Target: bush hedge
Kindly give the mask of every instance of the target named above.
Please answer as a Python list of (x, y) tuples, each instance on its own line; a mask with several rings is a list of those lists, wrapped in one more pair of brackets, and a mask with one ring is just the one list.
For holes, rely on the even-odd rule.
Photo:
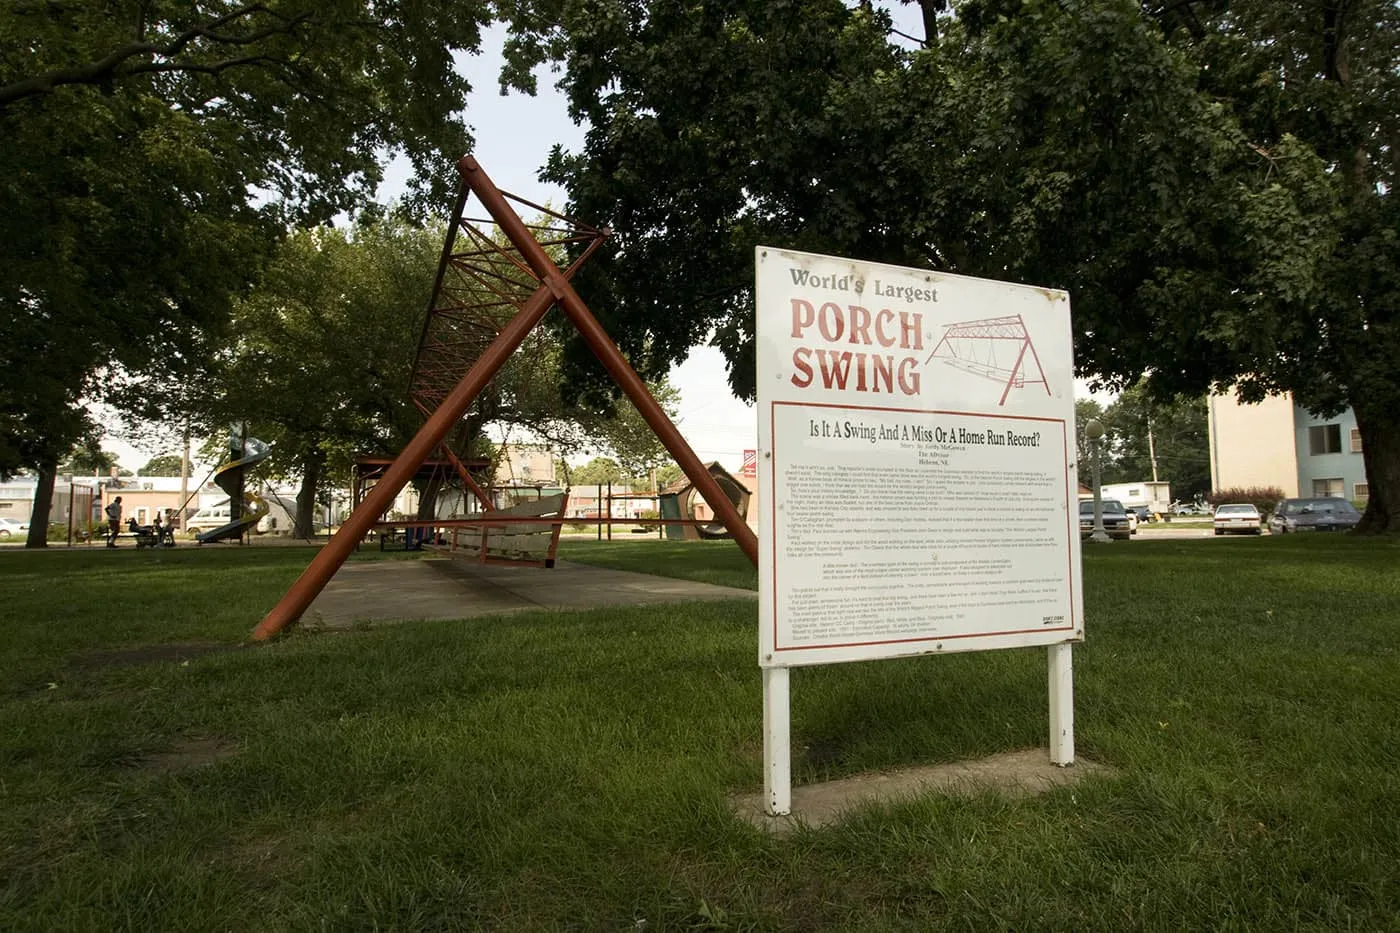
[(1214, 492), (1206, 497), (1207, 501), (1213, 508), (1222, 504), (1235, 504), (1246, 503), (1253, 504), (1264, 518), (1270, 516), (1278, 502), (1287, 496), (1281, 488), (1270, 486), (1252, 486), (1248, 487), (1233, 487)]

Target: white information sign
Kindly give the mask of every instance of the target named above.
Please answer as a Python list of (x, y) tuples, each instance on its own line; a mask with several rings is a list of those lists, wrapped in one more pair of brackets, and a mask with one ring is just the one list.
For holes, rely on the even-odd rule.
[(1072, 344), (1068, 295), (1059, 291), (763, 247), (757, 249), (757, 388), (759, 423), (760, 664), (777, 668), (918, 654), (1071, 643), (1083, 638), (1074, 436)]

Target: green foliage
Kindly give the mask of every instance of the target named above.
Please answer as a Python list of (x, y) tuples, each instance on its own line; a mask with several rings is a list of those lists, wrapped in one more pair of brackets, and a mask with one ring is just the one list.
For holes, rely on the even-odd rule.
[(138, 472), (143, 475), (150, 476), (170, 476), (177, 477), (181, 475), (183, 467), (183, 458), (178, 455), (159, 455), (150, 459)]
[(101, 449), (100, 442), (94, 434), (88, 434), (70, 450), (67, 456), (57, 467), (60, 472), (78, 475), (109, 475), (112, 468), (118, 465), (117, 456), (112, 453)]
[[(629, 399), (622, 397), (613, 402), (611, 416), (600, 420), (594, 426), (596, 442), (615, 456), (623, 472), (629, 477), (644, 477), (669, 458), (669, 453)], [(674, 421), (680, 394), (663, 378), (647, 385), (653, 398)]]
[(1286, 498), (1284, 491), (1277, 487), (1250, 486), (1241, 488), (1237, 487), (1220, 490), (1207, 495), (1206, 499), (1212, 507), (1229, 503), (1245, 503), (1254, 505), (1264, 519), (1269, 517), (1280, 500)]
[(441, 245), (441, 229), (419, 229), (400, 217), (366, 218), (349, 230), (325, 227), (293, 232), (277, 249), (254, 288), (233, 310), (231, 344), (208, 360), (205, 378), (177, 385), (152, 380), (145, 389), (149, 395), (170, 391), (167, 404), (222, 443), (229, 423), (247, 421), (249, 434), (273, 445), (264, 469), (266, 475), (298, 478), (303, 483), (298, 512), (303, 527), (309, 527), (311, 502), (331, 485), (347, 485), (350, 465), (359, 453), (397, 451), (422, 421), (407, 395), (408, 378)]
[(684, 473), (678, 465), (674, 463), (666, 463), (658, 468), (656, 472), (656, 481), (658, 488), (665, 488), (675, 483), (684, 477)]
[(231, 0), (126, 0), (100, 5), (22, 1), (0, 7), (0, 176), (24, 182), (0, 186), (0, 312), (7, 324), (0, 349), (0, 471), (56, 462), (83, 432), (82, 401), (102, 394), (130, 412), (153, 414), (138, 391), (123, 393), (122, 374), (153, 372), (166, 379), (195, 378), (221, 339), (234, 299), (246, 290), (290, 219), (321, 220), (364, 203), (375, 190), (386, 154), (404, 151), (419, 170), (415, 190), (445, 198), (452, 176), (442, 153), (459, 154), (470, 144), (460, 113), (467, 88), (454, 66), (453, 52), (476, 49), (487, 5), (428, 2), (384, 5), (355, 0), (273, 0), (245, 5)]
[(731, 366), (731, 381), (742, 396), (753, 393), (752, 249), (766, 244), (1065, 288), (1072, 294), (1079, 373), (1121, 390), (1148, 376), (1148, 390), (1160, 400), (1239, 382), (1245, 395), (1288, 389), (1313, 411), (1353, 406), (1367, 446), (1370, 528), (1400, 530), (1400, 445), (1400, 384), (1391, 361), (1400, 356), (1400, 231), (1394, 139), (1400, 138), (1400, 14), (1393, 3), (1368, 0), (1329, 15), (1300, 0), (1162, 4), (1120, 0), (961, 0), (922, 50), (891, 45), (883, 13), (834, 1), (693, 3), (664, 0), (646, 5), (543, 3), (516, 8), (519, 64), (550, 56), (564, 62), (571, 106), (591, 127), (580, 153), (555, 153), (548, 174), (569, 187), (572, 211), (620, 231), (607, 256), (587, 268), (580, 287), (608, 312), (607, 326), (649, 371), (660, 371), (713, 331)]
[(1151, 479), (1155, 475), (1162, 481), (1170, 483), (1173, 497), (1187, 501), (1211, 488), (1207, 408), (1205, 400), (1199, 397), (1179, 397), (1163, 400), (1151, 396), (1143, 382), (1121, 392), (1104, 412), (1102, 419), (1110, 434), (1104, 472), (1104, 482), (1133, 482)]
[(607, 484), (624, 485), (628, 478), (616, 460), (606, 457), (595, 457), (582, 466), (570, 470), (568, 474), (569, 481), (572, 485), (581, 486)]

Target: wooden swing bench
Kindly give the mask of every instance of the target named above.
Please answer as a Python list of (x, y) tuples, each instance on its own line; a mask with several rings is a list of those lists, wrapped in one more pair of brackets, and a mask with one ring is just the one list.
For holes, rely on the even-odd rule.
[[(507, 508), (487, 511), (480, 517), (481, 524), (466, 526), (453, 526), (446, 529), (446, 544), (434, 547), (455, 557), (473, 559), (482, 563), (510, 564), (550, 568), (554, 566), (563, 517), (569, 493), (560, 493), (533, 500), (523, 501)], [(529, 518), (554, 519), (540, 522), (521, 521)], [(492, 522), (496, 519), (512, 519), (508, 521)]]

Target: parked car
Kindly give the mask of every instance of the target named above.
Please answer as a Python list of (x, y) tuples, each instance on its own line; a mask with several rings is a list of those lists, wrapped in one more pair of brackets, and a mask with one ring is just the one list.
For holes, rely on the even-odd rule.
[(1271, 533), (1280, 534), (1308, 531), (1340, 531), (1353, 529), (1361, 520), (1361, 514), (1349, 501), (1339, 498), (1292, 498), (1281, 500), (1267, 522)]
[(28, 522), (23, 522), (13, 519), (0, 517), (0, 540), (7, 540), (12, 537), (26, 536), (30, 526)]
[(1262, 521), (1260, 513), (1253, 504), (1220, 504), (1215, 510), (1213, 519), (1214, 533), (1218, 536), (1230, 533), (1244, 533), (1258, 535), (1262, 534)]
[(230, 505), (226, 501), (216, 506), (209, 506), (198, 510), (187, 522), (185, 530), (192, 535), (198, 535), (226, 525), (231, 521)]
[[(1121, 503), (1113, 499), (1101, 499), (1101, 515), (1105, 532), (1113, 539), (1128, 540), (1132, 533), (1127, 514)], [(1081, 539), (1088, 539), (1094, 531), (1094, 503), (1092, 499), (1085, 499), (1079, 501), (1079, 518)]]

